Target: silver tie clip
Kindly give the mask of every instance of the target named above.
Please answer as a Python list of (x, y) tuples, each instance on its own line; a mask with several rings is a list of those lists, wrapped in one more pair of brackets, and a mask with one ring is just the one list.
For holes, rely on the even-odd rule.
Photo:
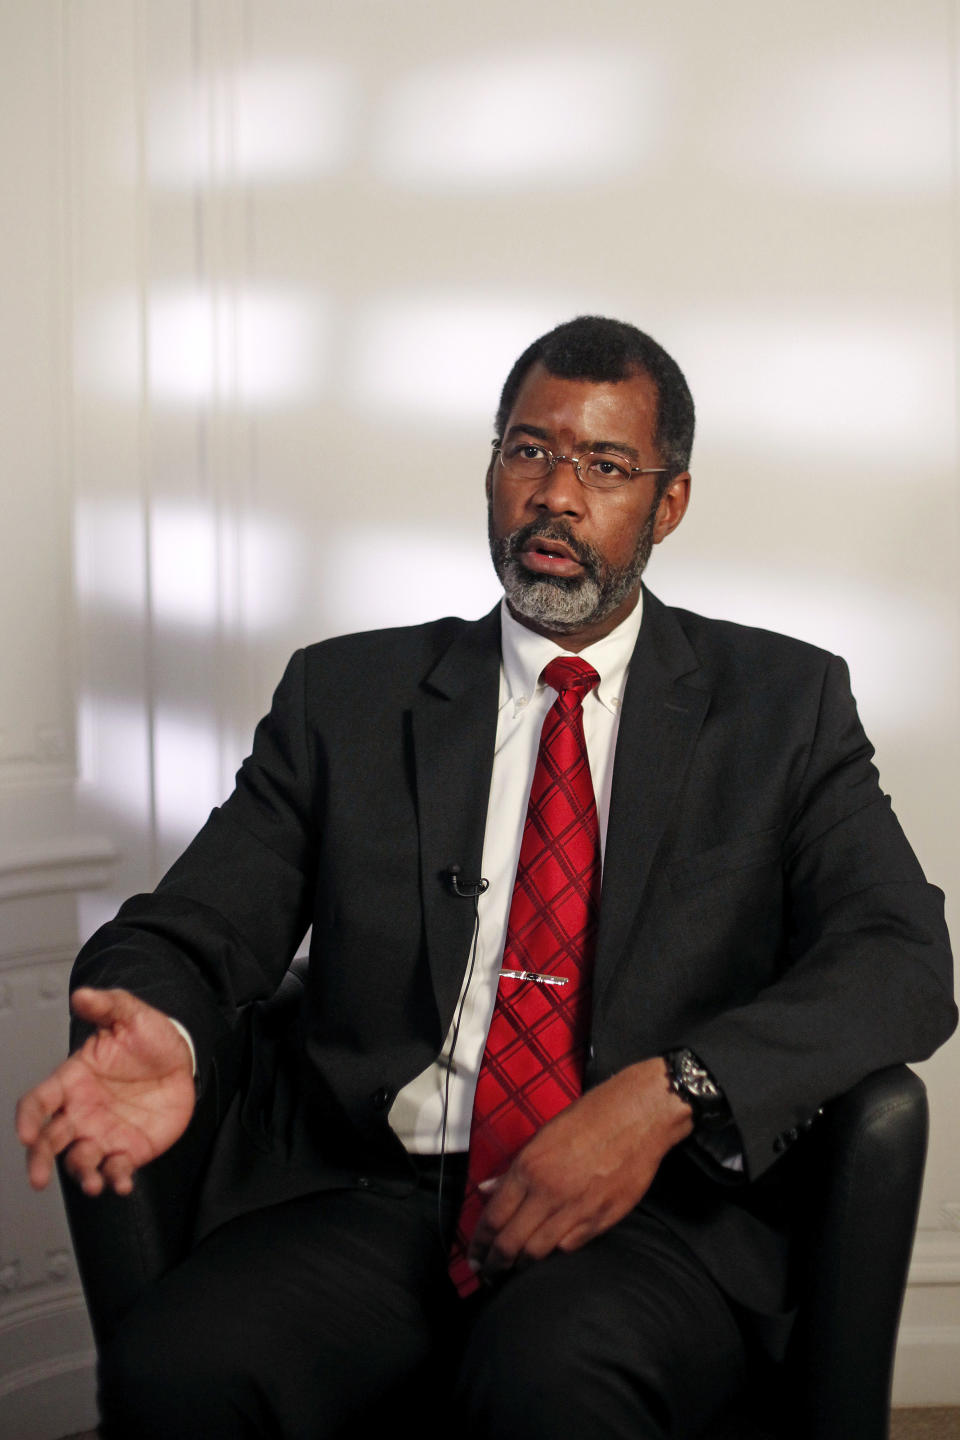
[(502, 969), (499, 973), (503, 977), (532, 982), (543, 985), (565, 986), (569, 981), (569, 977), (563, 977), (524, 970)]

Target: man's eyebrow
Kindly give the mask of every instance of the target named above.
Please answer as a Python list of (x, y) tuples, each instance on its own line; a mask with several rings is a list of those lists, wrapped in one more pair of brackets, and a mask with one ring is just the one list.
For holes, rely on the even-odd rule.
[(536, 426), (520, 422), (509, 427), (504, 437), (505, 439), (518, 433), (522, 433), (530, 435), (537, 439), (544, 440), (553, 440), (550, 432)]
[[(595, 452), (607, 452), (619, 454), (637, 463), (640, 459), (639, 452), (633, 447), (622, 441), (606, 440), (598, 440), (584, 444), (581, 448), (582, 453)], [(504, 439), (521, 433), (529, 435), (536, 439), (552, 442), (553, 438), (551, 432), (537, 426), (523, 422), (519, 422), (509, 427)]]
[(592, 443), (588, 448), (592, 451), (606, 451), (615, 452), (635, 461), (639, 460), (639, 452), (633, 447), (621, 441), (609, 441), (599, 440)]

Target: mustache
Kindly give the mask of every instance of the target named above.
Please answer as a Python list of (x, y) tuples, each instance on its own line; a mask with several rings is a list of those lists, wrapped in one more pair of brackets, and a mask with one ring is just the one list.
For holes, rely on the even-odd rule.
[(504, 543), (508, 558), (516, 558), (531, 539), (555, 540), (566, 545), (575, 559), (590, 574), (596, 574), (600, 558), (594, 547), (573, 535), (568, 526), (558, 522), (541, 519), (521, 527), (504, 538)]

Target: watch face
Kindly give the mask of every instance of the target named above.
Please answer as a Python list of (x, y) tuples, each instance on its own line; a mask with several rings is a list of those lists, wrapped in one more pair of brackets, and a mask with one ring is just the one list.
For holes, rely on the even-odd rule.
[(700, 1098), (707, 1101), (716, 1101), (720, 1099), (720, 1091), (709, 1075), (700, 1074), (692, 1076), (689, 1083), (692, 1091)]
[(703, 1114), (724, 1106), (724, 1099), (720, 1089), (709, 1073), (692, 1052), (687, 1050), (674, 1054), (673, 1065), (679, 1088), (698, 1113)]

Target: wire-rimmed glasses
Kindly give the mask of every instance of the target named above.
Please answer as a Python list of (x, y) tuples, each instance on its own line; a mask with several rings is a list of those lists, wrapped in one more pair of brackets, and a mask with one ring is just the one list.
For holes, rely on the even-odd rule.
[(626, 484), (637, 474), (659, 474), (668, 473), (667, 467), (633, 467), (626, 458), (616, 452), (604, 451), (592, 451), (579, 456), (556, 455), (539, 443), (524, 439), (517, 439), (503, 443), (494, 441), (492, 449), (499, 455), (499, 462), (508, 479), (521, 482), (537, 482), (547, 477), (560, 462), (573, 465), (580, 483), (588, 488), (611, 490)]

